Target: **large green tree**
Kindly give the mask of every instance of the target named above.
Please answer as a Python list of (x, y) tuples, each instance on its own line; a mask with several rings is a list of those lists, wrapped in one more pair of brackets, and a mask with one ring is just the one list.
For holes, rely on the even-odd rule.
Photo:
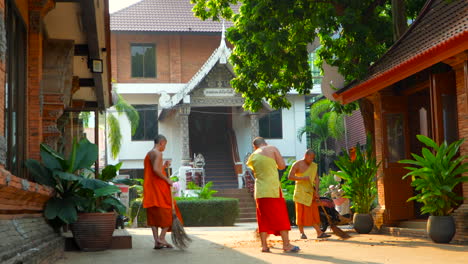
[[(195, 5), (193, 9), (195, 15), (201, 18), (218, 20), (222, 18), (232, 20), (235, 26), (228, 28), (227, 38), (235, 46), (231, 58), (236, 75), (232, 82), (232, 86), (245, 97), (245, 109), (256, 111), (262, 107), (262, 99), (266, 101), (275, 108), (290, 107), (290, 102), (285, 98), (289, 90), (294, 89), (303, 94), (307, 94), (312, 87), (312, 76), (308, 61), (308, 44), (313, 42), (318, 36), (322, 47), (318, 50), (317, 66), (324, 62), (336, 66), (347, 82), (361, 78), (366, 74), (368, 67), (382, 55), (405, 29), (408, 19), (415, 18), (426, 0), (191, 0)], [(236, 6), (236, 13), (230, 6)]]

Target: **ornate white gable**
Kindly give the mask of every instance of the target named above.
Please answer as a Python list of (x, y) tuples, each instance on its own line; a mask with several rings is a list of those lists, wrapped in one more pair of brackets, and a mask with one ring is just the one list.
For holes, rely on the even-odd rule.
[(220, 46), (215, 50), (209, 58), (200, 69), (184, 87), (181, 91), (177, 93), (172, 96), (170, 104), (164, 104), (165, 108), (172, 108), (180, 102), (190, 94), (204, 79), (217, 64), (225, 64), (228, 69), (234, 74), (233, 71), (232, 66), (228, 63), (228, 59), (231, 54), (231, 50), (227, 46), (225, 41), (224, 30), (223, 31)]

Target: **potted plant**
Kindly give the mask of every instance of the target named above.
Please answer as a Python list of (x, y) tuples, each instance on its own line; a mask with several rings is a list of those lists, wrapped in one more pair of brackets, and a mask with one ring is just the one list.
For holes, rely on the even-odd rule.
[(461, 174), (468, 172), (468, 164), (463, 162), (467, 157), (466, 155), (457, 157), (458, 151), (465, 139), (457, 140), (449, 145), (444, 141), (440, 146), (431, 139), (423, 135), (417, 135), (417, 139), (431, 149), (423, 148), (420, 156), (413, 153), (412, 156), (415, 160), (402, 160), (399, 162), (414, 165), (406, 168), (411, 171), (402, 178), (412, 177), (412, 185), (419, 193), (407, 201), (415, 200), (422, 203), (421, 212), (430, 214), (427, 226), (427, 232), (429, 237), (436, 243), (449, 243), (455, 234), (455, 223), (453, 217), (450, 215), (456, 205), (458, 200), (463, 200), (453, 190), (457, 184), (468, 181), (468, 177)]
[[(125, 206), (114, 196), (121, 191), (117, 186), (110, 184), (121, 164), (107, 166), (95, 180), (90, 174), (90, 168), (98, 157), (97, 146), (86, 139), (82, 139), (79, 143), (74, 140), (71, 152), (68, 159), (45, 144), (41, 144), (40, 152), (42, 163), (32, 159), (26, 161), (26, 166), (37, 182), (54, 188), (56, 194), (47, 203), (44, 212), (45, 216), (57, 228), (64, 224), (71, 224), (72, 232), (77, 243), (81, 249), (90, 251), (107, 249), (110, 245), (116, 219), (115, 210), (121, 214), (125, 213)], [(91, 242), (82, 242), (83, 234), (91, 229)], [(90, 218), (97, 219), (92, 222), (80, 223)]]
[(356, 232), (363, 234), (370, 233), (373, 227), (373, 219), (370, 213), (372, 205), (377, 196), (376, 183), (376, 174), (380, 163), (377, 162), (373, 152), (371, 137), (368, 134), (366, 147), (364, 151), (361, 151), (361, 146), (357, 143), (355, 155), (353, 158), (345, 151), (343, 151), (344, 154), (337, 159), (335, 163), (341, 171), (333, 172), (345, 181), (342, 185), (342, 189), (344, 192), (344, 197), (349, 198), (353, 204), (351, 207), (354, 211), (353, 221)]

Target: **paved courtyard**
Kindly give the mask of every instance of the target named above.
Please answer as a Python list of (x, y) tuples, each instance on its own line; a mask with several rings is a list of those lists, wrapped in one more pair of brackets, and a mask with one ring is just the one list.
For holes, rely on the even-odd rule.
[[(153, 250), (153, 241), (151, 230), (146, 228), (127, 230), (133, 235), (133, 250), (111, 250), (99, 252), (66, 252), (64, 258), (57, 263), (64, 264), (86, 264), (91, 263), (108, 264), (131, 263), (135, 264), (150, 263), (182, 263), (189, 264), (204, 263), (220, 263), (224, 264), (235, 263), (247, 264), (254, 263), (331, 263), (348, 264), (367, 263), (371, 264), (390, 263), (409, 263), (413, 264), (422, 263), (426, 264), (431, 263), (467, 263), (468, 253), (468, 245), (442, 245), (433, 243), (428, 240), (422, 239), (389, 236), (385, 235), (360, 235), (356, 233), (349, 233), (353, 237), (345, 241), (333, 235), (327, 240), (318, 240), (314, 239), (300, 240), (297, 228), (293, 228), (290, 235), (293, 244), (300, 246), (302, 250), (298, 253), (283, 253), (279, 237), (271, 236), (272, 253), (261, 253), (259, 242), (255, 240), (253, 233), (257, 225), (253, 224), (241, 224), (234, 227), (187, 227), (186, 230), (193, 239), (191, 246), (185, 251), (170, 249)], [(316, 237), (315, 232), (310, 228), (305, 230), (310, 239)]]

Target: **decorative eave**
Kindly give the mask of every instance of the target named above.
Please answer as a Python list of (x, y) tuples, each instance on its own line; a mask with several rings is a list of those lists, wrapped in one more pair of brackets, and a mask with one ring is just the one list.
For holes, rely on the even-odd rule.
[(172, 96), (170, 101), (166, 104), (159, 104), (164, 108), (171, 108), (178, 104), (186, 96), (195, 89), (219, 61), (220, 64), (226, 64), (229, 70), (234, 74), (232, 67), (228, 62), (228, 59), (232, 52), (226, 44), (223, 30), (220, 46), (216, 49), (200, 69), (191, 79), (180, 92), (177, 93)]
[(463, 33), (453, 37), (423, 52), (412, 57), (393, 68), (387, 71), (349, 89), (342, 92), (338, 91), (332, 95), (343, 104), (346, 104), (368, 96), (380, 90), (406, 78), (431, 66), (467, 50), (468, 44), (468, 31), (463, 32)]
[[(360, 80), (356, 80), (345, 87), (335, 92), (332, 96), (342, 103), (346, 104), (370, 95), (380, 90), (434, 65), (452, 58), (456, 55), (467, 51), (468, 43), (468, 34), (466, 16), (466, 10), (468, 10), (468, 4), (464, 1), (455, 1), (448, 3), (444, 0), (429, 0), (423, 8), (417, 19), (413, 23), (401, 38), (373, 65), (369, 68), (368, 75)], [(426, 36), (433, 36), (429, 38)]]

